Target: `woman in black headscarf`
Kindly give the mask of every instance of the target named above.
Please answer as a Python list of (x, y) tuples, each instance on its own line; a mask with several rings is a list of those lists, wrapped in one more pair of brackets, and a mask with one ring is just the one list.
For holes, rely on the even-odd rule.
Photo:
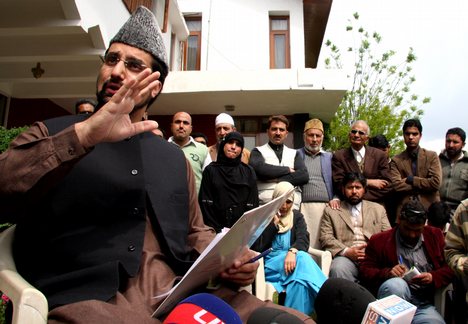
[(206, 167), (203, 173), (199, 196), (199, 201), (205, 224), (214, 228), (218, 233), (225, 227), (230, 228), (245, 212), (258, 206), (259, 204), (255, 172), (251, 166), (241, 162), (242, 152), (244, 145), (244, 138), (239, 132), (231, 132), (225, 136), (218, 149), (217, 161), (212, 163)]

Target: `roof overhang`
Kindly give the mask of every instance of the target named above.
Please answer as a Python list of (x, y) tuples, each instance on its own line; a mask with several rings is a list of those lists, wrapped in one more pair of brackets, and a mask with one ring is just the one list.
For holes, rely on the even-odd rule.
[(214, 114), (226, 111), (235, 116), (309, 113), (328, 122), (334, 114), (345, 93), (347, 80), (343, 72), (339, 70), (327, 70), (305, 69), (293, 70), (242, 71), (227, 71), (205, 72), (192, 71), (186, 72), (171, 72), (167, 78), (163, 91), (160, 96), (150, 108), (149, 115), (169, 115), (179, 111), (188, 111), (194, 114)]

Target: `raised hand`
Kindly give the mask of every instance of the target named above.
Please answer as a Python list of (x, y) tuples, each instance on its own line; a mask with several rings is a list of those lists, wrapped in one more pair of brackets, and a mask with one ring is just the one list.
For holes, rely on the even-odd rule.
[(150, 131), (158, 127), (157, 122), (149, 120), (140, 121), (133, 123), (130, 118), (130, 113), (136, 105), (141, 102), (160, 87), (160, 83), (158, 79), (161, 73), (157, 72), (151, 73), (151, 69), (145, 69), (133, 79), (129, 79), (112, 97), (109, 101), (88, 119), (75, 125), (75, 130), (80, 141), (84, 147), (92, 147), (99, 143), (106, 142), (116, 142), (143, 132)]

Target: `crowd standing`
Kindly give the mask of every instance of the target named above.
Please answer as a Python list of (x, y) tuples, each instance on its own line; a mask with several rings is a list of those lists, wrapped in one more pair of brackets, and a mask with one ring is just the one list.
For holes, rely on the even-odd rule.
[[(166, 55), (158, 24), (150, 11), (141, 6), (111, 40), (98, 75), (96, 104), (84, 113), (78, 110), (76, 115), (37, 122), (15, 140), (0, 160), (0, 200), (2, 207), (0, 221), (16, 222), (14, 256), (18, 271), (48, 297), (50, 323), (77, 322), (114, 323), (117, 317), (123, 322), (156, 323), (160, 320), (150, 316), (162, 300), (153, 297), (166, 293), (200, 254), (218, 232), (233, 225), (245, 212), (268, 202), (289, 190), (294, 189), (252, 248), (245, 250), (229, 269), (220, 269), (221, 288), (212, 293), (229, 302), (244, 321), (257, 309), (271, 306), (293, 314), (306, 322), (312, 322), (315, 301), (327, 279), (308, 251), (310, 247), (330, 251), (333, 257), (328, 280), (346, 280), (357, 291), (367, 288), (366, 296), (381, 298), (394, 293), (418, 307), (412, 323), (444, 323), (434, 306), (434, 296), (437, 289), (453, 284), (453, 320), (462, 323), (467, 320), (468, 293), (468, 153), (463, 150), (467, 134), (460, 127), (451, 128), (446, 132), (445, 149), (439, 154), (420, 147), (423, 128), (419, 119), (405, 120), (402, 129), (406, 150), (390, 157), (390, 146), (383, 133), (372, 137), (367, 121), (359, 120), (351, 124), (348, 135), (350, 146), (331, 153), (322, 149), (325, 131), (321, 120), (314, 118), (304, 123), (304, 146), (297, 150), (287, 146), (289, 119), (283, 115), (270, 116), (267, 126), (268, 142), (249, 151), (231, 116), (223, 112), (215, 118), (216, 143), (210, 146), (205, 134), (193, 133), (192, 117), (186, 111), (174, 114), (171, 125), (172, 136), (166, 141), (156, 122), (148, 119), (147, 109), (160, 93), (168, 72)], [(266, 278), (284, 298), (285, 307), (261, 301), (239, 287), (251, 285), (255, 277), (259, 262), (246, 262), (269, 247), (274, 250), (264, 258)], [(415, 267), (418, 273), (408, 280), (407, 272)]]

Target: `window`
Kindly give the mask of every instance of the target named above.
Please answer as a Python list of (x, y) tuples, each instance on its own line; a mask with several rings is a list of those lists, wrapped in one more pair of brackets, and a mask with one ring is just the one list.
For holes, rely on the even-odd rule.
[(201, 17), (186, 17), (186, 23), (190, 33), (188, 38), (186, 42), (185, 55), (185, 70), (200, 70), (201, 43)]
[(290, 56), (289, 25), (289, 17), (281, 16), (270, 16), (270, 68), (277, 69), (290, 68)]
[(144, 6), (147, 8), (151, 9), (153, 5), (153, 1), (151, 0), (124, 0), (123, 2), (130, 13), (132, 13), (140, 6)]

